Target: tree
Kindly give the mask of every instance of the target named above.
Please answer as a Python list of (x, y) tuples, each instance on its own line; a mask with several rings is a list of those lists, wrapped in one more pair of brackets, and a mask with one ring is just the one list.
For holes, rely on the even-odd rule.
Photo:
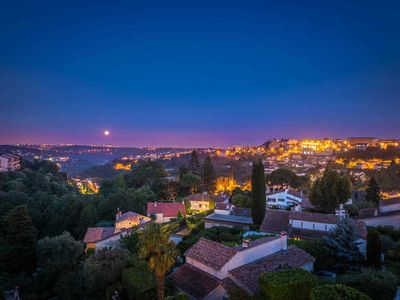
[(126, 291), (129, 299), (147, 299), (146, 294), (148, 294), (151, 290), (155, 290), (156, 286), (156, 282), (155, 278), (154, 273), (149, 271), (146, 261), (142, 259), (139, 259), (136, 255), (132, 255), (129, 259), (129, 263), (128, 268), (125, 269), (122, 274), (122, 284)]
[(261, 160), (253, 162), (252, 173), (252, 200), (253, 204), (252, 209), (252, 217), (254, 224), (259, 225), (261, 224), (263, 220), (265, 215), (266, 205), (266, 190), (265, 181), (264, 166)]
[(43, 268), (47, 268), (70, 267), (76, 265), (82, 259), (83, 253), (83, 246), (82, 242), (76, 240), (72, 237), (70, 233), (65, 232), (61, 235), (57, 236), (50, 238), (51, 237), (46, 237), (38, 241), (37, 246), (38, 265)]
[(371, 178), (368, 183), (368, 186), (366, 190), (366, 195), (365, 197), (368, 202), (372, 203), (374, 207), (379, 207), (381, 199), (381, 193), (380, 188), (377, 181), (376, 181), (375, 177), (371, 177)]
[(143, 160), (138, 163), (126, 177), (126, 182), (128, 187), (139, 188), (146, 185), (156, 194), (160, 197), (165, 197), (167, 189), (167, 182), (165, 178), (167, 174), (163, 166), (159, 161)]
[(362, 259), (362, 255), (359, 250), (358, 246), (359, 246), (358, 238), (357, 236), (355, 227), (353, 223), (354, 222), (347, 218), (338, 223), (336, 228), (328, 232), (328, 233), (323, 239), (323, 247), (326, 251), (328, 256), (327, 259), (331, 259), (334, 267), (340, 270), (346, 270), (355, 265), (359, 264)]
[(392, 300), (396, 294), (397, 288), (397, 277), (392, 273), (388, 271), (368, 270), (363, 270), (361, 273), (349, 275), (346, 275), (341, 278), (341, 283), (357, 289), (358, 290), (364, 293), (374, 300)]
[(189, 166), (190, 171), (194, 174), (200, 175), (200, 163), (197, 155), (197, 151), (193, 151), (191, 154), (191, 156)]
[(244, 193), (240, 193), (242, 194), (237, 194), (233, 196), (232, 196), (231, 200), (233, 205), (240, 207), (247, 208), (251, 208), (252, 206), (252, 198), (246, 194)]
[(201, 177), (192, 173), (188, 173), (184, 175), (183, 176), (180, 182), (181, 187), (185, 190), (185, 195), (189, 194), (193, 194), (197, 192), (199, 189), (201, 185)]
[(319, 210), (328, 213), (334, 212), (337, 207), (341, 204), (345, 203), (351, 196), (351, 192), (352, 188), (351, 183), (348, 177), (346, 176), (341, 177), (336, 171), (330, 169), (326, 169), (323, 174), (323, 176), (315, 181), (311, 189), (310, 196), (310, 200), (313, 205)]
[(379, 232), (375, 229), (371, 227), (368, 231), (367, 240), (367, 258), (369, 265), (378, 268), (381, 266), (382, 245)]
[(207, 155), (204, 160), (203, 168), (202, 169), (204, 184), (204, 190), (211, 193), (214, 192), (216, 183), (215, 181), (216, 179), (216, 174), (212, 161), (211, 156)]
[(278, 168), (280, 169), (275, 170), (268, 175), (267, 176), (267, 180), (268, 184), (283, 186), (289, 186), (294, 188), (298, 188), (299, 187), (307, 182), (307, 178), (303, 176), (302, 177), (298, 176), (292, 171), (288, 169), (284, 168)]
[(292, 269), (276, 272), (270, 272), (262, 274), (259, 279), (259, 284), (267, 299), (274, 300), (284, 300), (289, 299), (308, 300), (309, 298), (310, 292), (314, 287), (318, 285), (319, 281), (318, 277), (315, 275), (302, 269)]
[(370, 297), (354, 288), (339, 284), (329, 285), (321, 285), (313, 288), (310, 295), (310, 300), (367, 300), (371, 300)]
[(164, 287), (165, 273), (171, 269), (174, 264), (179, 253), (174, 242), (170, 240), (171, 229), (167, 226), (163, 226), (157, 223), (147, 223), (143, 231), (138, 232), (139, 236), (139, 257), (147, 259), (149, 269), (155, 273), (157, 284), (157, 292), (159, 300), (164, 300)]
[(8, 246), (8, 249), (5, 261), (7, 267), (4, 269), (11, 273), (26, 272), (32, 272), (35, 268), (35, 255), (37, 231), (33, 223), (26, 206), (18, 206), (14, 208), (6, 215), (4, 225), (4, 239)]
[(107, 249), (106, 248), (97, 250), (95, 254), (89, 256), (86, 260), (83, 267), (85, 281), (87, 285), (88, 293), (93, 296), (99, 298), (104, 298), (108, 287), (115, 285), (121, 278), (123, 270), (127, 264), (127, 253), (125, 250), (113, 249)]

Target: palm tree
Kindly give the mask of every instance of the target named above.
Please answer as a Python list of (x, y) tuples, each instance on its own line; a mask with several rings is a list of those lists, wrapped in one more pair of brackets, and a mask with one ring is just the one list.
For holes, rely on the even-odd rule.
[(138, 231), (139, 241), (139, 256), (147, 259), (149, 269), (155, 272), (157, 284), (157, 292), (159, 300), (164, 300), (164, 285), (165, 273), (169, 271), (175, 263), (178, 252), (175, 243), (170, 240), (170, 237), (172, 228), (167, 226), (163, 226), (157, 223), (147, 223), (143, 231)]

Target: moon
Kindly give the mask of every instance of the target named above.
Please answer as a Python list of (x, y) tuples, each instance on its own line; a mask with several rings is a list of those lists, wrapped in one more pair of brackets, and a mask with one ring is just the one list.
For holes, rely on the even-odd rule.
[(110, 135), (110, 131), (109, 130), (105, 130), (104, 132), (104, 136), (109, 136)]

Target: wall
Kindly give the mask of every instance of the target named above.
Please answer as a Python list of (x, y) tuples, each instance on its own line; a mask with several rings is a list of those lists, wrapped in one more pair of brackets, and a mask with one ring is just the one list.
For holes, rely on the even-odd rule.
[(209, 201), (190, 201), (192, 211), (193, 210), (197, 210), (204, 211), (209, 209)]
[(395, 203), (397, 204), (394, 204), (383, 206), (380, 207), (380, 211), (384, 213), (387, 212), (400, 211), (400, 203)]
[(387, 216), (380, 216), (371, 218), (361, 219), (360, 220), (364, 222), (365, 222), (366, 226), (370, 226), (374, 227), (381, 226), (392, 226), (396, 228), (400, 228), (400, 212), (399, 214)]
[(290, 221), (289, 221), (293, 228), (297, 228), (313, 230), (326, 231), (336, 228), (336, 224), (321, 223), (317, 222), (303, 221), (290, 219)]
[[(267, 204), (272, 205), (277, 205), (286, 206), (291, 205), (294, 203), (301, 203), (303, 199), (296, 196), (291, 195), (285, 192), (281, 192), (276, 194), (266, 196), (267, 202)], [(268, 199), (269, 199), (274, 199), (275, 201), (276, 202), (268, 201)], [(279, 201), (279, 199), (284, 199), (284, 201)], [(287, 199), (290, 198), (292, 199)]]

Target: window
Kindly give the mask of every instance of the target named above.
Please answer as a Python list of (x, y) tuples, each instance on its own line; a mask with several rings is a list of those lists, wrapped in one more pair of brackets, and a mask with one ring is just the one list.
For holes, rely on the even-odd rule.
[(325, 225), (325, 231), (327, 231), (327, 225)]
[(281, 198), (279, 198), (278, 201), (281, 202), (285, 202), (285, 199)]
[(315, 229), (315, 224), (313, 222), (313, 229)]
[(303, 228), (303, 222), (301, 222), (301, 228)]

